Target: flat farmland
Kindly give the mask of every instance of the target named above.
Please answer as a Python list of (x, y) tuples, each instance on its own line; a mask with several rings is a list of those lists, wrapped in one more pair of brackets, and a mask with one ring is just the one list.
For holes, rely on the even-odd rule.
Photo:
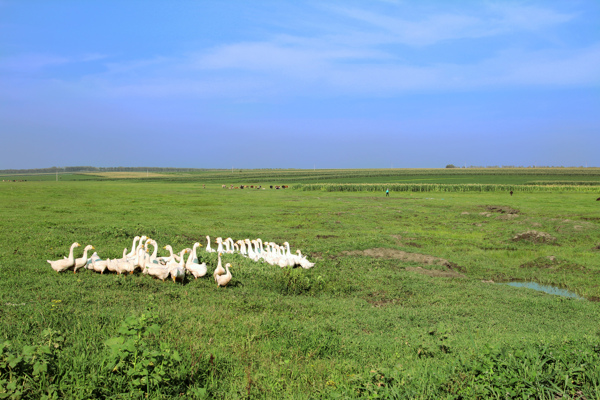
[[(372, 171), (258, 171), (189, 173), (121, 179), (75, 175), (56, 181), (0, 182), (0, 343), (5, 366), (0, 365), (0, 393), (32, 398), (174, 398), (493, 398), (497, 397), (596, 398), (600, 395), (600, 306), (600, 196), (598, 171), (583, 169), (568, 173), (553, 170), (546, 173), (490, 173), (453, 175), (442, 170), (391, 177)], [(170, 244), (177, 251), (201, 242), (200, 259), (208, 264), (208, 275), (197, 280), (189, 275), (183, 283), (164, 282), (136, 272), (132, 275), (99, 274), (89, 270), (55, 273), (46, 261), (66, 257), (70, 244), (92, 245), (102, 258), (118, 258), (136, 235), (147, 235), (159, 243), (159, 255), (166, 255), (165, 245)], [(233, 265), (231, 284), (218, 289), (212, 277), (217, 255), (204, 252), (206, 236), (288, 243), (317, 264), (310, 270), (281, 268), (227, 253), (222, 258)], [(538, 191), (503, 190), (475, 192), (445, 191), (391, 191), (390, 198), (380, 191), (301, 190), (303, 185), (321, 183), (325, 178), (330, 184), (407, 183), (534, 185), (554, 185)], [(502, 284), (510, 281), (535, 282), (567, 289), (586, 299), (578, 300)], [(261, 185), (264, 189), (223, 189), (221, 185)], [(268, 186), (285, 184), (292, 188), (277, 190)], [(578, 186), (580, 190), (561, 190), (561, 186)]]

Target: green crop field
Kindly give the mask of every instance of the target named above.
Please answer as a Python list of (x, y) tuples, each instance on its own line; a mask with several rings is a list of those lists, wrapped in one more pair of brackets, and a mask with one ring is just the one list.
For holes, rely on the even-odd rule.
[[(600, 169), (362, 170), (269, 170), (164, 172), (165, 176), (132, 177), (80, 174), (8, 175), (0, 186), (0, 398), (164, 399), (169, 398), (261, 399), (378, 398), (414, 399), (561, 398), (600, 398), (600, 200)], [(168, 243), (177, 251), (201, 242), (200, 258), (208, 264), (208, 275), (196, 280), (189, 275), (183, 283), (163, 282), (137, 272), (132, 275), (99, 274), (89, 270), (55, 273), (46, 261), (66, 257), (71, 244), (93, 245), (102, 258), (118, 258), (136, 235), (147, 235), (158, 242), (162, 256)], [(289, 243), (317, 264), (312, 269), (282, 268), (225, 253), (224, 261), (232, 264), (233, 279), (227, 287), (218, 288), (212, 277), (217, 255), (203, 251), (207, 236)], [(569, 290), (586, 299), (569, 298), (503, 284), (511, 281), (536, 282)], [(263, 189), (223, 189), (221, 185), (261, 185)], [(290, 185), (290, 189), (269, 189), (270, 185)]]

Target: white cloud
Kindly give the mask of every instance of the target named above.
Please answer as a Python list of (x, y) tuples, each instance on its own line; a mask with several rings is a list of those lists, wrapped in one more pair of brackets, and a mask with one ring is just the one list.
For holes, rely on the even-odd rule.
[[(473, 58), (450, 59), (429, 54), (425, 63), (404, 54), (405, 45), (418, 46), (411, 51), (425, 52), (428, 45), (451, 39), (470, 39), (529, 30), (539, 30), (571, 21), (572, 15), (538, 7), (501, 3), (488, 4), (481, 9), (461, 13), (431, 13), (410, 19), (392, 13), (388, 15), (358, 8), (326, 8), (344, 19), (341, 28), (333, 32), (325, 28), (301, 35), (275, 34), (267, 40), (230, 43), (179, 56), (160, 56), (138, 60), (104, 62), (105, 71), (63, 81), (64, 87), (103, 96), (193, 96), (201, 98), (226, 98), (245, 101), (251, 101), (275, 97), (356, 95), (379, 96), (393, 96), (407, 91), (474, 90), (513, 86), (542, 85), (551, 86), (600, 84), (600, 72), (595, 66), (600, 65), (600, 45), (577, 49), (549, 49), (532, 51), (505, 43)], [(29, 54), (0, 60), (0, 70), (33, 71), (56, 65), (107, 59), (105, 55), (92, 53), (75, 57)]]
[(360, 8), (332, 8), (333, 11), (352, 19), (365, 23), (365, 29), (376, 29), (386, 34), (388, 41), (414, 46), (427, 46), (446, 40), (466, 38), (477, 38), (517, 32), (525, 30), (537, 30), (568, 22), (573, 19), (574, 15), (561, 13), (548, 9), (531, 6), (526, 6), (504, 3), (491, 3), (481, 9), (474, 9), (469, 13), (445, 13), (431, 14), (411, 20), (402, 17), (402, 8), (395, 13), (387, 14), (378, 13)]

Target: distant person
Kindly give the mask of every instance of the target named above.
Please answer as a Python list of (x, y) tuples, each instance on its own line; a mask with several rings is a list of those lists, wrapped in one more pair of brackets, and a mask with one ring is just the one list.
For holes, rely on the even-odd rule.
[(513, 195), (513, 191), (511, 189), (510, 194), (511, 197)]
[(390, 188), (386, 189), (386, 197), (389, 197), (389, 189)]

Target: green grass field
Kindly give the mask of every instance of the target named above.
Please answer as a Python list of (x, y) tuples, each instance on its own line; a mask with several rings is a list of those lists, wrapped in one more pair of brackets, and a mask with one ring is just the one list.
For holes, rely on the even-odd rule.
[[(242, 171), (253, 178), (234, 180), (223, 173), (175, 174), (165, 178), (114, 179), (75, 174), (45, 181), (0, 182), (0, 398), (270, 398), (458, 398), (600, 398), (600, 203), (600, 188), (581, 184), (581, 191), (564, 191), (551, 187), (539, 192), (419, 192), (393, 192), (388, 199), (383, 192), (304, 190), (227, 190), (220, 185), (322, 183), (311, 171)], [(136, 235), (145, 234), (180, 251), (198, 241), (205, 247), (205, 235), (290, 243), (317, 264), (312, 270), (281, 268), (226, 254), (223, 260), (233, 265), (231, 285), (218, 289), (211, 277), (217, 256), (200, 251), (200, 257), (210, 265), (207, 277), (178, 283), (157, 281), (146, 275), (119, 276), (88, 271), (55, 273), (45, 260), (65, 257), (71, 243), (93, 244), (102, 257), (118, 258)], [(393, 177), (364, 170), (327, 172), (327, 183), (476, 183), (517, 185), (546, 180), (560, 182), (600, 181), (600, 171), (589, 169), (531, 174), (527, 171), (453, 175), (439, 169)], [(512, 280), (537, 282), (566, 288), (589, 300), (576, 300), (500, 284)], [(552, 236), (532, 236), (514, 240), (519, 234), (534, 230)]]

